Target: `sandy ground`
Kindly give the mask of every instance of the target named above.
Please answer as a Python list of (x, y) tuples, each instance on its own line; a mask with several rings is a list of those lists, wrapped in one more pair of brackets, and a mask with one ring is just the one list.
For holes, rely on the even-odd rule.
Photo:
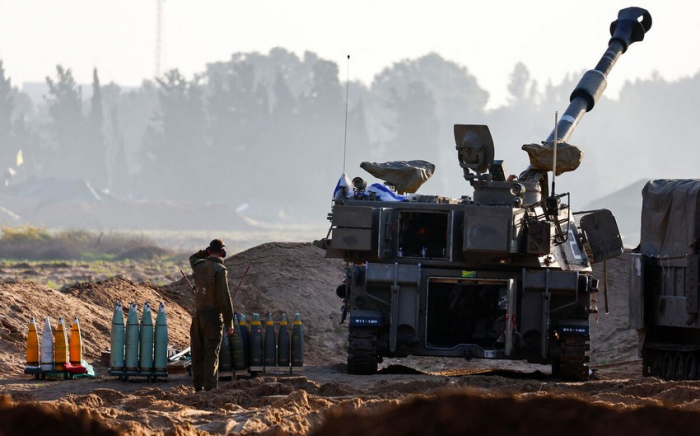
[[(466, 434), (469, 428), (476, 434), (512, 434), (555, 433), (584, 434), (605, 429), (620, 434), (672, 434), (700, 424), (700, 382), (669, 382), (641, 377), (641, 363), (636, 354), (636, 333), (627, 328), (627, 282), (628, 254), (607, 262), (609, 314), (605, 314), (604, 295), (599, 295), (600, 321), (592, 325), (591, 382), (566, 384), (551, 377), (549, 367), (516, 362), (429, 358), (386, 359), (379, 374), (372, 376), (350, 376), (345, 371), (343, 346), (347, 332), (339, 323), (339, 302), (333, 291), (342, 278), (343, 262), (323, 259), (324, 252), (308, 244), (269, 242), (226, 259), (231, 289), (235, 289), (248, 265), (250, 269), (233, 302), (238, 313), (273, 313), (277, 321), (282, 314), (300, 313), (304, 323), (305, 367), (303, 372), (220, 381), (218, 389), (204, 393), (195, 393), (186, 372), (173, 373), (155, 383), (133, 377), (126, 383), (108, 374), (99, 357), (109, 346), (109, 333), (115, 301), (136, 302), (140, 310), (144, 302), (166, 304), (171, 347), (178, 349), (186, 348), (193, 299), (183, 278), (163, 287), (129, 280), (128, 270), (121, 277), (82, 283), (56, 290), (13, 277), (0, 282), (0, 409), (12, 409), (14, 413), (0, 412), (0, 430), (25, 426), (17, 434), (36, 434), (55, 420), (57, 428), (70, 428), (59, 423), (65, 421), (84, 423), (70, 434), (186, 435), (267, 434)], [(46, 317), (80, 318), (84, 344), (84, 358), (95, 367), (96, 377), (70, 380), (37, 380), (23, 374), (27, 327), (31, 316), (39, 323)], [(24, 419), (23, 409), (28, 414), (43, 419)], [(602, 265), (597, 265), (598, 277), (602, 277)], [(549, 410), (545, 415), (532, 410)]]

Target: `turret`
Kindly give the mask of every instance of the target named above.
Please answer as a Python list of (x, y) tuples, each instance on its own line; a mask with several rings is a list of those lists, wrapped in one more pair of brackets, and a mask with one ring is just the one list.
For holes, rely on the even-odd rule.
[(542, 145), (536, 144), (528, 144), (523, 146), (530, 156), (530, 166), (515, 180), (507, 180), (501, 161), (495, 161), (493, 141), (488, 127), (481, 125), (455, 125), (454, 130), (457, 151), (460, 165), (463, 169), (465, 178), (474, 188), (474, 201), (483, 204), (499, 204), (510, 203), (516, 206), (535, 204), (548, 196), (547, 172), (554, 169), (554, 149), (555, 135), (557, 144), (556, 170), (557, 174), (576, 169), (582, 156), (577, 148), (566, 143), (585, 113), (593, 109), (606, 87), (608, 75), (620, 56), (632, 43), (643, 40), (652, 23), (651, 15), (644, 9), (636, 7), (622, 9), (618, 15), (618, 19), (611, 23), (610, 30), (611, 36), (608, 47), (595, 68), (586, 72), (570, 96), (570, 104)]

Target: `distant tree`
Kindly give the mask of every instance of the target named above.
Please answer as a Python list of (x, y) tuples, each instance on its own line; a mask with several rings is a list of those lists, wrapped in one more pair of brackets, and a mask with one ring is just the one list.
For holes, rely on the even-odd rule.
[(514, 68), (510, 75), (510, 80), (508, 86), (508, 90), (511, 96), (511, 105), (532, 105), (537, 94), (537, 82), (531, 79), (530, 73), (526, 66), (522, 62), (518, 62)]
[(20, 182), (30, 175), (35, 175), (39, 173), (43, 155), (41, 133), (30, 126), (27, 120), (31, 114), (31, 103), (26, 95), (20, 92), (11, 85), (11, 80), (5, 76), (3, 65), (0, 59), (0, 168), (3, 178), (2, 186)]
[[(527, 155), (520, 147), (526, 143), (538, 143), (546, 138), (553, 123), (554, 108), (550, 109), (546, 96), (538, 94), (537, 82), (532, 79), (529, 70), (522, 62), (518, 62), (511, 71), (507, 88), (509, 93), (507, 104), (490, 111), (487, 116), (487, 123), (494, 138), (495, 154), (496, 159), (503, 160), (505, 171), (516, 175), (524, 171), (529, 163)], [(552, 97), (558, 99), (558, 90)], [(554, 91), (550, 84), (547, 90)]]
[(13, 101), (11, 80), (5, 76), (5, 72), (2, 61), (0, 59), (0, 170), (2, 171), (3, 185), (7, 185), (11, 176), (15, 171), (16, 162), (15, 162), (17, 150), (12, 131), (12, 113), (14, 109), (14, 101)]
[(165, 73), (164, 77), (157, 79), (159, 106), (147, 131), (143, 150), (144, 166), (141, 170), (140, 177), (144, 192), (153, 197), (187, 201), (207, 200), (209, 190), (205, 189), (210, 180), (216, 180), (219, 176), (212, 169), (212, 164), (218, 157), (212, 153), (206, 138), (206, 120), (203, 105), (202, 91), (197, 77), (190, 82), (177, 70), (172, 70)]
[(319, 109), (332, 109), (332, 113), (342, 112), (343, 104), (342, 91), (338, 76), (338, 69), (337, 64), (326, 60), (318, 59), (312, 69), (312, 74), (309, 78), (309, 90), (304, 97), (303, 101), (305, 106), (313, 116), (320, 117), (327, 116), (326, 112)]
[[(292, 93), (281, 70), (279, 70), (272, 86), (272, 95), (273, 103), (270, 118), (269, 116), (270, 129), (273, 133), (269, 143), (270, 153), (277, 155), (266, 164), (283, 180), (292, 180), (297, 176), (299, 165), (298, 156), (299, 150), (302, 146), (301, 123), (298, 101)], [(270, 191), (274, 191), (273, 187)]]
[(590, 177), (599, 192), (610, 192), (613, 186), (620, 188), (631, 184), (641, 178), (655, 179), (660, 178), (698, 178), (697, 161), (693, 156), (698, 156), (697, 136), (694, 132), (695, 121), (700, 119), (700, 110), (696, 101), (700, 91), (700, 71), (694, 75), (667, 82), (659, 73), (654, 73), (648, 78), (626, 83), (622, 88), (618, 98), (614, 100), (603, 97), (591, 112), (586, 115), (577, 128), (571, 142), (581, 147), (585, 154), (581, 167), (573, 176)]
[[(475, 124), (484, 123), (487, 117), (485, 109), (489, 96), (488, 92), (481, 88), (476, 79), (467, 68), (445, 59), (435, 53), (430, 53), (417, 59), (407, 59), (386, 68), (374, 77), (371, 88), (374, 97), (390, 104), (377, 105), (367, 119), (372, 120), (397, 120), (395, 104), (398, 99), (409, 99), (406, 103), (417, 104), (421, 102), (421, 95), (431, 95), (429, 100), (424, 101), (428, 104), (433, 104), (432, 108), (423, 108), (423, 113), (430, 118), (422, 123), (431, 128), (432, 139), (427, 142), (422, 140), (426, 155), (437, 167), (431, 183), (425, 186), (424, 190), (433, 190), (440, 194), (456, 196), (462, 195), (464, 191), (459, 181), (462, 180), (462, 171), (456, 163), (454, 151), (453, 124)], [(371, 125), (367, 127), (378, 134), (378, 138), (382, 143), (395, 142), (398, 125), (384, 122), (385, 126), (383, 130)], [(422, 83), (423, 90), (417, 89), (415, 83)], [(393, 160), (393, 156), (386, 157)]]
[(319, 58), (314, 53), (306, 52), (302, 60), (294, 53), (279, 47), (271, 49), (267, 55), (255, 52), (233, 54), (228, 62), (220, 62), (207, 65), (207, 76), (217, 75), (226, 75), (233, 65), (244, 63), (253, 67), (257, 83), (274, 84), (278, 73), (282, 74), (292, 95), (297, 97), (307, 91), (309, 86), (308, 79), (312, 73), (312, 69)]
[(552, 114), (554, 110), (564, 111), (569, 103), (571, 94), (579, 80), (583, 76), (584, 71), (577, 72), (568, 74), (563, 77), (559, 83), (552, 83), (551, 81), (546, 84), (544, 92), (540, 97), (539, 104), (543, 111)]
[(238, 190), (226, 192), (222, 198), (235, 204), (249, 201), (248, 197), (262, 194), (265, 187), (258, 182), (267, 182), (268, 173), (261, 169), (269, 165), (268, 160), (273, 157), (267, 137), (269, 133), (269, 105), (266, 86), (257, 81), (254, 67), (245, 61), (228, 63), (228, 68), (220, 68), (209, 76), (210, 89), (206, 104), (210, 125), (209, 129), (213, 152), (216, 156), (215, 167), (218, 174), (226, 175), (229, 180), (257, 187), (254, 191)]
[(82, 100), (81, 91), (73, 78), (71, 70), (58, 65), (56, 69), (58, 74), (55, 81), (50, 77), (45, 77), (49, 88), (49, 93), (45, 98), (47, 102), (50, 121), (48, 128), (49, 134), (52, 141), (52, 149), (48, 152), (50, 157), (46, 161), (46, 174), (69, 179), (87, 177), (86, 170), (89, 166), (94, 164), (93, 157), (88, 148), (89, 142), (85, 139), (89, 138), (87, 121), (82, 112)]
[[(319, 185), (326, 188), (334, 185), (338, 178), (343, 155), (344, 113), (344, 103), (342, 90), (338, 77), (338, 66), (332, 62), (318, 59), (312, 69), (312, 73), (308, 80), (308, 90), (300, 99), (300, 114), (302, 119), (300, 127), (304, 141), (298, 151), (304, 173), (298, 175), (299, 185), (303, 190), (314, 190)], [(320, 213), (316, 210), (312, 213)], [(334, 161), (339, 164), (333, 165)], [(328, 208), (325, 203), (323, 207)]]
[(111, 181), (110, 190), (117, 194), (131, 196), (131, 175), (123, 133), (122, 134), (118, 108), (115, 105), (110, 112), (110, 123), (112, 131), (111, 136), (115, 142), (116, 154), (113, 162), (111, 174), (112, 174)]
[(394, 64), (390, 67), (383, 70), (375, 76), (372, 85), (372, 90), (380, 99), (390, 100), (393, 88), (399, 93), (405, 95), (407, 86), (414, 82), (421, 82), (427, 91), (431, 93), (435, 102), (435, 116), (440, 122), (441, 137), (445, 139), (451, 139), (452, 133), (452, 125), (456, 123), (476, 123), (485, 119), (485, 107), (488, 101), (489, 93), (479, 86), (476, 78), (465, 67), (444, 59), (436, 53), (431, 53), (417, 59), (411, 60), (407, 59)]
[(394, 114), (394, 121), (391, 128), (395, 135), (393, 140), (389, 142), (388, 154), (392, 156), (392, 160), (427, 160), (435, 163), (439, 158), (440, 152), (437, 147), (438, 130), (440, 125), (435, 116), (435, 110), (436, 102), (432, 95), (421, 82), (416, 81), (408, 84), (403, 95), (394, 88), (389, 106)]
[[(45, 106), (32, 107), (29, 97), (13, 87), (0, 62), (0, 171), (15, 163), (20, 149), (24, 161), (12, 183), (30, 174), (88, 178), (97, 185), (88, 171), (101, 165), (94, 153), (96, 125), (100, 125), (110, 173), (109, 188), (116, 193), (142, 198), (166, 198), (191, 201), (266, 202), (274, 207), (297, 207), (317, 219), (328, 211), (328, 199), (346, 157), (348, 175), (366, 177), (357, 166), (363, 160), (427, 159), (438, 166), (434, 178), (420, 192), (457, 196), (469, 193), (454, 153), (453, 124), (488, 124), (494, 138), (497, 159), (505, 159), (508, 171), (517, 174), (528, 165), (527, 156), (520, 148), (523, 143), (543, 141), (552, 129), (554, 110), (561, 116), (581, 73), (576, 73), (538, 87), (524, 63), (515, 64), (507, 84), (510, 99), (500, 108), (485, 110), (488, 95), (468, 69), (433, 53), (393, 64), (376, 75), (370, 87), (358, 82), (350, 82), (347, 125), (347, 151), (345, 144), (345, 83), (340, 82), (337, 65), (308, 51), (301, 57), (283, 48), (275, 48), (266, 53), (234, 53), (228, 61), (209, 64), (204, 74), (189, 81), (176, 71), (124, 91), (114, 84), (102, 86), (94, 76), (92, 101), (84, 108), (79, 88), (70, 71), (59, 66), (51, 78)], [(700, 89), (700, 74), (670, 82), (656, 75), (624, 85), (617, 101), (603, 97), (577, 128), (571, 140), (585, 152), (581, 170), (558, 179), (558, 186), (565, 190), (579, 180), (589, 197), (609, 189), (616, 183), (628, 183), (629, 173), (645, 177), (684, 177), (693, 171), (694, 134), (689, 132), (698, 111), (692, 99)], [(673, 170), (659, 167), (663, 159), (673, 159)], [(675, 153), (658, 154), (661, 146)], [(210, 180), (227, 182), (213, 188)], [(639, 126), (662, 126), (652, 130)]]
[(19, 181), (23, 180), (30, 176), (41, 176), (43, 169), (47, 164), (46, 159), (46, 155), (47, 151), (43, 140), (41, 131), (31, 126), (27, 121), (25, 116), (18, 116), (13, 123), (13, 135), (16, 141), (19, 154), (15, 154), (15, 163), (17, 163), (17, 157), (21, 157), (21, 164), (18, 168), (18, 173), (15, 177)]
[[(239, 197), (236, 201), (261, 203), (266, 202), (271, 207), (317, 216), (325, 212), (328, 206), (326, 200), (339, 175), (343, 159), (344, 125), (344, 91), (339, 82), (337, 65), (307, 51), (301, 60), (293, 53), (281, 48), (274, 48), (266, 55), (258, 53), (235, 53), (228, 62), (208, 64), (205, 83), (207, 87), (207, 111), (212, 145), (224, 158), (218, 163), (227, 167), (235, 181), (242, 180), (255, 186), (255, 191), (231, 190), (228, 195)], [(349, 107), (348, 122), (348, 139), (353, 148), (347, 154), (362, 153), (365, 161), (369, 154), (369, 137), (365, 107), (358, 108), (359, 94), (353, 94)], [(306, 203), (302, 206), (281, 187), (291, 183), (299, 191), (315, 198), (324, 198), (319, 209), (311, 210)], [(364, 101), (372, 101), (368, 88), (357, 82), (350, 85), (362, 93)]]
[(87, 140), (86, 149), (87, 157), (86, 161), (90, 163), (88, 168), (86, 168), (86, 176), (93, 186), (100, 189), (105, 189), (108, 185), (108, 178), (106, 148), (106, 143), (103, 131), (104, 124), (102, 92), (96, 67), (93, 71), (93, 82), (92, 86), (93, 90), (88, 121), (88, 128), (89, 136)]
[(297, 114), (298, 114), (297, 100), (292, 93), (282, 72), (281, 71), (277, 71), (273, 87), (274, 104), (272, 110), (272, 115), (284, 118), (291, 118)]
[[(141, 172), (147, 160), (143, 158), (144, 154), (143, 149), (148, 128), (152, 126), (157, 114), (159, 102), (157, 83), (152, 81), (144, 81), (140, 87), (117, 93), (108, 85), (103, 88), (103, 99), (108, 107), (117, 107), (119, 126), (119, 132), (123, 137), (129, 171), (129, 175), (132, 177)], [(138, 197), (146, 194), (141, 185), (134, 182), (131, 193)], [(116, 144), (116, 139), (112, 136), (114, 132), (113, 128), (108, 127), (104, 130), (110, 139), (110, 144)], [(117, 147), (111, 147), (113, 157)], [(111, 115), (108, 120), (111, 122)]]

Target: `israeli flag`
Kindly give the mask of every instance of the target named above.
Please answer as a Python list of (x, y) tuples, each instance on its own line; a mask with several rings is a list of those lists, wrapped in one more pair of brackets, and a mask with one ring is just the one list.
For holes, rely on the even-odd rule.
[(378, 183), (375, 183), (370, 186), (367, 189), (368, 192), (374, 192), (377, 198), (381, 201), (406, 201), (406, 197), (399, 195), (392, 191), (382, 184)]
[(352, 186), (352, 183), (347, 174), (343, 173), (340, 178), (334, 190), (333, 197), (334, 199), (338, 199), (347, 198), (349, 195), (350, 190), (350, 186)]

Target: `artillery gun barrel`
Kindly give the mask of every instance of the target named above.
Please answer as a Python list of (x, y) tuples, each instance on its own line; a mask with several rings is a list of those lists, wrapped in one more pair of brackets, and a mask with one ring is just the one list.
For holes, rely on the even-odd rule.
[[(651, 15), (645, 9), (637, 7), (622, 9), (618, 14), (618, 19), (611, 23), (610, 29), (611, 37), (608, 48), (594, 69), (586, 72), (571, 95), (569, 105), (564, 114), (557, 123), (557, 139), (567, 141), (584, 114), (593, 108), (605, 89), (607, 84), (606, 78), (618, 59), (632, 43), (643, 40), (645, 33), (651, 28), (652, 22)], [(554, 140), (554, 129), (547, 138), (548, 142)]]

